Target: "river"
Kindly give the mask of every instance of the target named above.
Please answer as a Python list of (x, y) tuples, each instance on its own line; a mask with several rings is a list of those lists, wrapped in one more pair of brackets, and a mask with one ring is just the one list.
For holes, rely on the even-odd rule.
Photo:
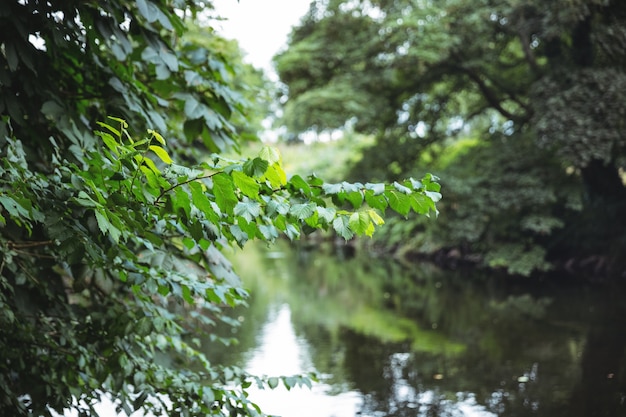
[(536, 280), (495, 277), (471, 270), (444, 271), (425, 263), (408, 264), (367, 255), (347, 256), (329, 247), (320, 249), (292, 248), (283, 243), (270, 247), (255, 245), (232, 257), (233, 261), (251, 295), (249, 308), (233, 312), (242, 324), (235, 335), (241, 342), (236, 346), (206, 352), (216, 362), (241, 365), (254, 374), (274, 376), (316, 372), (320, 381), (311, 388), (252, 390), (251, 397), (265, 412), (286, 417), (423, 416), (507, 417), (518, 416), (626, 416), (626, 292), (598, 284), (585, 284), (558, 277)]
[[(235, 331), (229, 326), (213, 330), (222, 336), (238, 338), (239, 344), (227, 347), (204, 340), (207, 356), (215, 363), (239, 366), (256, 375), (283, 376), (314, 372), (320, 380), (310, 388), (259, 390), (251, 387), (250, 396), (266, 413), (286, 417), (611, 417), (626, 416), (626, 292), (624, 288), (582, 282), (555, 275), (533, 280), (490, 275), (474, 270), (444, 271), (427, 263), (407, 263), (363, 253), (352, 257), (332, 246), (312, 248), (302, 244), (294, 248), (281, 241), (276, 246), (252, 245), (230, 257), (250, 294), (249, 307), (233, 310), (231, 316), (241, 324)], [(105, 402), (96, 406), (102, 416), (117, 416), (113, 405)]]

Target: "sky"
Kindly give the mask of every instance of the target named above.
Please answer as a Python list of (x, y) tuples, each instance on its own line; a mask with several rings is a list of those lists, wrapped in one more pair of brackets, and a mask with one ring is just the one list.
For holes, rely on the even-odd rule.
[(310, 0), (213, 0), (216, 13), (227, 20), (215, 23), (216, 30), (225, 37), (238, 40), (241, 48), (245, 51), (247, 61), (257, 67), (273, 72), (270, 58), (285, 46), (287, 38), (292, 26), (297, 24), (302, 16), (307, 12)]

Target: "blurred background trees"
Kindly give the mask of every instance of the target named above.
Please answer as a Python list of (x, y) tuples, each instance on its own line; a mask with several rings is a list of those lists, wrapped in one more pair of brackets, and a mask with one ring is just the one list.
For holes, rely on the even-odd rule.
[(291, 133), (345, 131), (374, 136), (375, 142), (350, 169), (353, 180), (373, 175), (390, 180), (429, 166), (436, 168), (446, 192), (439, 221), (412, 220), (387, 229), (385, 246), (399, 246), (413, 253), (451, 255), (525, 275), (559, 265), (577, 271), (618, 274), (623, 268), (620, 255), (625, 247), (626, 191), (624, 187), (626, 96), (626, 4), (618, 1), (582, 0), (562, 2), (486, 0), (404, 1), (315, 1), (290, 36), (288, 48), (274, 58), (283, 86), (284, 113), (282, 120)]

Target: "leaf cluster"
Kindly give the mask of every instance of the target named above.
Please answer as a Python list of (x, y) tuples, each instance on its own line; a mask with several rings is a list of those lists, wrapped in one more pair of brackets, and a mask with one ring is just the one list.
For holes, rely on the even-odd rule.
[(231, 123), (231, 117), (245, 113), (250, 106), (240, 92), (243, 87), (233, 81), (244, 64), (219, 49), (220, 39), (209, 27), (203, 36), (216, 39), (213, 43), (203, 44), (185, 37), (188, 23), (200, 10), (210, 10), (210, 3), (203, 0), (145, 0), (139, 1), (115, 0), (102, 5), (91, 2), (55, 1), (43, 3), (36, 1), (9, 1), (0, 5), (0, 25), (6, 29), (0, 40), (3, 52), (0, 56), (0, 115), (11, 117), (11, 127), (4, 118), (0, 127), (3, 137), (10, 131), (24, 140), (30, 160), (51, 152), (46, 138), (53, 133), (61, 147), (76, 146), (83, 149), (93, 145), (93, 134), (97, 120), (103, 120), (109, 115), (122, 117), (138, 128), (172, 132), (171, 148), (190, 155), (198, 146), (216, 152), (235, 146), (239, 129)]
[[(204, 328), (219, 320), (235, 325), (221, 310), (245, 303), (247, 294), (218, 249), (233, 243), (243, 246), (250, 238), (271, 242), (283, 235), (294, 240), (303, 232), (329, 228), (348, 240), (356, 235), (372, 235), (376, 226), (384, 223), (380, 214), (388, 208), (400, 214), (436, 212), (440, 186), (433, 176), (391, 184), (328, 184), (313, 176), (305, 179), (297, 175), (287, 178), (278, 150), (264, 146), (256, 157), (232, 162), (214, 154), (208, 161), (189, 168), (175, 163), (161, 134), (151, 129), (144, 138), (134, 139), (123, 119), (112, 118), (96, 132), (103, 144), (82, 156), (80, 165), (64, 158), (53, 140), (52, 174), (45, 176), (30, 169), (20, 140), (10, 139), (0, 176), (2, 183), (0, 225), (14, 234), (2, 233), (2, 319), (11, 334), (22, 334), (33, 355), (45, 353), (46, 361), (24, 362), (23, 352), (7, 348), (9, 359), (2, 367), (13, 380), (0, 380), (6, 402), (3, 406), (45, 413), (71, 406), (86, 412), (106, 391), (125, 410), (166, 411), (170, 416), (190, 410), (194, 415), (218, 414), (233, 410), (253, 416), (259, 410), (228, 384), (236, 383), (244, 388), (255, 380), (240, 369), (216, 367), (182, 335), (195, 323)], [(161, 354), (185, 363), (185, 369), (158, 364)], [(291, 376), (283, 381), (289, 387), (306, 382)], [(71, 369), (60, 365), (68, 361), (75, 365)], [(34, 297), (42, 297), (45, 303), (37, 303)], [(70, 401), (71, 396), (80, 401), (78, 405)]]

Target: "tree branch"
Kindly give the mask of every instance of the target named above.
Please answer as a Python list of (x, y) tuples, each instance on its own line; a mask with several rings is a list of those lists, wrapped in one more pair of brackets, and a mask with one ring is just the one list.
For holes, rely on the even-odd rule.
[(492, 107), (506, 118), (515, 121), (524, 121), (527, 117), (522, 117), (508, 111), (502, 105), (501, 100), (491, 88), (487, 84), (479, 74), (468, 68), (461, 66), (457, 67), (472, 80), (476, 83), (483, 96)]
[(198, 180), (210, 178), (215, 175), (222, 172), (223, 171), (217, 171), (203, 176), (197, 177), (195, 177), (185, 181), (175, 184), (168, 188), (163, 190), (159, 195), (155, 201), (154, 203), (155, 205), (159, 203), (161, 198), (170, 191), (178, 187), (192, 182)]

